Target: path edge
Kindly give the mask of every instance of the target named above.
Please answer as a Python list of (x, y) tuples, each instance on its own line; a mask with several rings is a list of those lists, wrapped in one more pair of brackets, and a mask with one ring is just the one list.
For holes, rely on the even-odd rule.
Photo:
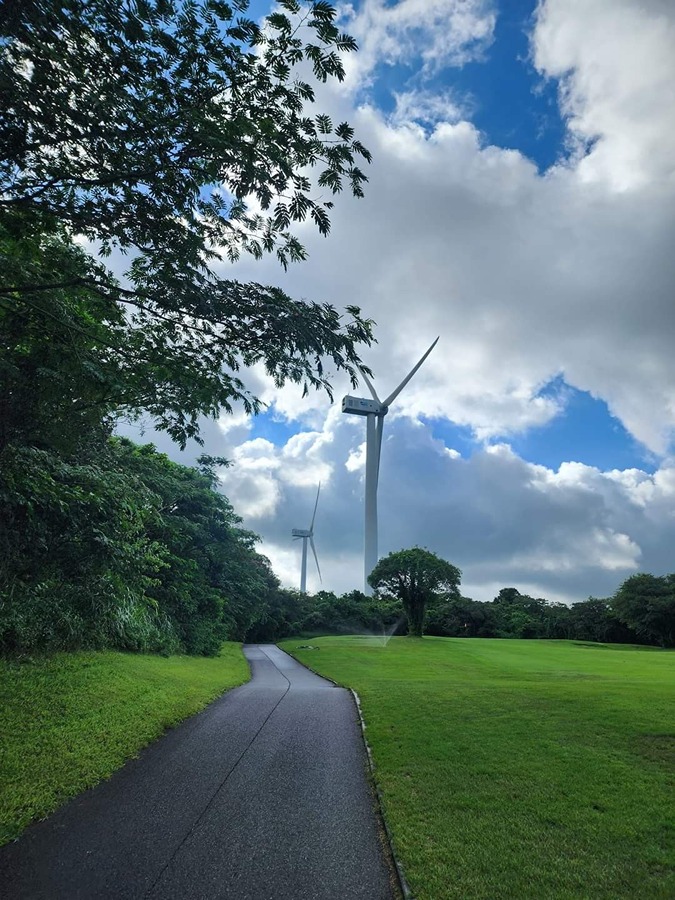
[(385, 814), (382, 794), (375, 776), (376, 767), (371, 749), (366, 734), (366, 725), (363, 715), (359, 695), (354, 689), (348, 687), (357, 711), (361, 728), (362, 737), (366, 752), (372, 785), (377, 799), (380, 815), (390, 852), (395, 868), (400, 887), (404, 900), (415, 900), (408, 883), (401, 863), (395, 851), (392, 834)]
[(313, 669), (305, 663), (301, 661), (286, 649), (274, 644), (281, 650), (310, 671), (339, 688), (347, 690), (351, 696), (358, 715), (363, 743), (366, 751), (371, 784), (376, 797), (380, 820), (385, 834), (390, 855), (393, 862), (400, 890), (404, 900), (415, 900), (404, 873), (403, 867), (395, 851), (392, 833), (386, 818), (382, 794), (375, 776), (376, 767), (371, 749), (366, 734), (366, 724), (363, 716), (359, 697), (356, 691)]

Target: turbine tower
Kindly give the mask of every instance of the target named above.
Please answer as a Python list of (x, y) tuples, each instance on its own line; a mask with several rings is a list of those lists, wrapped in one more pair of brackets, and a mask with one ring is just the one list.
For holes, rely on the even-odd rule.
[(322, 580), (319, 564), (313, 538), (313, 530), (316, 513), (318, 505), (319, 495), (321, 485), (319, 484), (316, 497), (315, 505), (309, 529), (292, 529), (293, 541), (302, 538), (303, 542), (302, 554), (300, 592), (306, 594), (307, 556), (307, 544), (310, 543), (315, 560), (320, 581)]
[(342, 413), (367, 416), (365, 499), (364, 564), (364, 592), (369, 595), (372, 591), (366, 579), (377, 563), (378, 551), (377, 491), (384, 419), (391, 404), (420, 368), (439, 340), (438, 336), (415, 366), (392, 393), (384, 401), (380, 400), (371, 382), (365, 374), (361, 373), (373, 399), (371, 400), (349, 396), (344, 397), (342, 403)]

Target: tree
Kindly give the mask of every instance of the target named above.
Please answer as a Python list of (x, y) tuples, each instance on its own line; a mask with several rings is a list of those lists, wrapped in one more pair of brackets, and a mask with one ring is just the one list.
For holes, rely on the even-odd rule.
[(458, 568), (429, 551), (417, 547), (412, 549), (395, 552), (380, 560), (368, 577), (368, 582), (372, 587), (386, 596), (394, 597), (401, 601), (407, 616), (410, 635), (421, 637), (423, 633), (427, 604), (440, 594), (457, 591), (462, 574)]
[[(119, 309), (85, 287), (47, 288), (28, 302), (12, 302), (12, 298), (0, 297), (0, 454), (7, 445), (40, 447), (69, 454), (81, 435), (97, 429), (102, 419), (113, 410), (123, 408), (135, 393), (137, 403), (156, 392), (160, 400), (166, 392), (166, 382), (149, 357), (144, 359), (142, 343)], [(73, 243), (62, 229), (52, 234), (37, 233), (20, 235), (13, 217), (6, 215), (0, 219), (0, 255), (4, 264), (4, 276), (13, 281), (32, 280), (55, 284), (64, 277), (85, 279), (102, 268)]]
[(532, 638), (541, 636), (544, 631), (544, 620), (546, 613), (546, 601), (542, 598), (533, 598), (528, 595), (521, 594), (519, 590), (513, 587), (502, 588), (491, 604), (498, 637)]
[(574, 628), (572, 612), (569, 606), (560, 602), (551, 601), (546, 604), (544, 609), (542, 637), (553, 639), (571, 639), (574, 635)]
[[(267, 16), (262, 26), (244, 16), (249, 0), (138, 0), (23, 0), (6, 4), (0, 21), (3, 56), (1, 68), (5, 101), (0, 133), (4, 149), (0, 172), (7, 189), (4, 205), (51, 214), (77, 232), (111, 247), (137, 248), (143, 255), (137, 274), (159, 254), (164, 265), (177, 256), (173, 271), (200, 273), (206, 256), (217, 260), (222, 249), (233, 259), (241, 248), (257, 256), (275, 248), (282, 263), (304, 256), (289, 226), (310, 216), (323, 234), (328, 232), (330, 200), (313, 199), (307, 170), (319, 165), (318, 186), (335, 195), (346, 178), (357, 197), (366, 179), (355, 159), (371, 157), (345, 122), (335, 126), (325, 114), (306, 115), (305, 105), (314, 100), (314, 88), (297, 74), (300, 63), (309, 62), (318, 81), (345, 77), (339, 53), (356, 50), (355, 40), (335, 27), (335, 9), (323, 0), (280, 0), (281, 10)], [(253, 196), (266, 215), (248, 214), (244, 200)]]
[[(315, 100), (312, 85), (298, 76), (298, 66), (310, 62), (316, 81), (345, 77), (339, 53), (355, 50), (354, 40), (334, 26), (335, 11), (328, 3), (287, 0), (261, 26), (243, 16), (249, 0), (138, 0), (9, 1), (0, 12), (0, 72), (4, 101), (0, 116), (0, 218), (20, 246), (25, 241), (82, 235), (98, 244), (104, 256), (116, 248), (131, 254), (131, 263), (122, 284), (101, 265), (85, 270), (3, 270), (2, 303), (18, 316), (37, 315), (70, 329), (97, 333), (84, 310), (75, 324), (50, 305), (55, 291), (87, 292), (92, 303), (106, 303), (112, 319), (123, 309), (138, 354), (132, 362), (115, 350), (128, 383), (123, 409), (149, 409), (157, 424), (181, 443), (199, 434), (197, 419), (239, 401), (250, 411), (260, 407), (236, 373), (241, 367), (261, 363), (279, 386), (288, 380), (331, 391), (324, 359), (356, 379), (357, 344), (372, 342), (372, 324), (350, 306), (345, 319), (329, 304), (294, 301), (277, 288), (223, 279), (215, 270), (223, 260), (275, 251), (283, 266), (307, 255), (290, 228), (310, 216), (321, 234), (329, 233), (330, 198), (347, 184), (360, 197), (366, 179), (356, 160), (371, 158), (346, 122), (334, 126), (327, 115), (305, 109)], [(136, 383), (138, 358), (149, 360), (163, 390), (159, 398)]]
[[(62, 227), (51, 233), (22, 233), (16, 216), (0, 216), (0, 250), (5, 276), (14, 282), (40, 282), (45, 288), (33, 294), (0, 295), (0, 447), (12, 441), (60, 444), (104, 416), (145, 410), (180, 443), (197, 433), (197, 414), (215, 414), (239, 397), (249, 409), (258, 408), (257, 400), (248, 396), (241, 381), (234, 375), (240, 358), (252, 364), (258, 358), (234, 338), (231, 346), (223, 342), (211, 353), (207, 342), (165, 318), (160, 327), (145, 326), (137, 316), (125, 315), (121, 306), (91, 287), (89, 281), (106, 273), (103, 267), (72, 242)], [(259, 316), (249, 335), (252, 344), (264, 337), (267, 365), (279, 382), (302, 379), (304, 373), (319, 388), (319, 346), (344, 361), (353, 352), (361, 326), (355, 325), (342, 332), (338, 313), (316, 304), (301, 307), (277, 289), (269, 289), (263, 301), (263, 289), (242, 284), (230, 297), (233, 336), (247, 303), (255, 292)], [(313, 346), (315, 360), (304, 356)]]
[(640, 573), (627, 578), (610, 600), (611, 608), (618, 618), (645, 640), (666, 647), (675, 646), (675, 573), (662, 576), (656, 576), (645, 573)]
[(636, 634), (632, 632), (620, 621), (608, 600), (600, 598), (589, 597), (587, 600), (574, 603), (569, 610), (569, 619), (573, 637), (578, 640), (586, 641), (627, 643), (636, 641)]
[(494, 637), (493, 604), (476, 601), (462, 596), (452, 596), (439, 603), (431, 604), (428, 611), (426, 629), (427, 633), (440, 636), (457, 637)]
[(213, 476), (173, 462), (166, 455), (158, 453), (152, 444), (139, 447), (126, 439), (113, 439), (111, 449), (116, 465), (152, 494), (155, 503), (145, 525), (146, 536), (161, 550), (163, 564), (146, 593), (170, 619), (184, 649), (193, 654), (215, 654), (224, 639), (243, 640), (249, 628), (264, 611), (268, 593), (278, 584), (266, 559), (255, 551), (258, 536), (241, 527), (241, 521), (225, 496), (215, 490)]
[(45, 449), (9, 446), (1, 453), (0, 500), (4, 515), (0, 519), (0, 651), (29, 652), (86, 647), (137, 650), (185, 651), (196, 654), (215, 654), (224, 639), (243, 640), (252, 625), (264, 618), (279, 586), (267, 560), (256, 551), (257, 536), (244, 529), (226, 497), (214, 490), (213, 476), (172, 462), (151, 445), (139, 446), (101, 431), (82, 437), (70, 457)]

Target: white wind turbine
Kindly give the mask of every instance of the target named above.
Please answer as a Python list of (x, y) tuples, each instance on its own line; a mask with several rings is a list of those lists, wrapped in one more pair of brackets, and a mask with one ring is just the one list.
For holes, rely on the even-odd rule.
[(300, 591), (306, 594), (307, 556), (307, 544), (310, 543), (315, 560), (320, 581), (322, 580), (318, 559), (313, 538), (313, 531), (315, 518), (318, 505), (319, 495), (321, 485), (319, 484), (312, 519), (309, 529), (292, 529), (292, 535), (294, 540), (303, 538)]
[(377, 491), (384, 419), (391, 404), (420, 368), (439, 340), (438, 336), (419, 361), (399, 385), (384, 401), (380, 400), (371, 382), (365, 374), (360, 370), (372, 396), (372, 400), (347, 396), (342, 400), (342, 412), (367, 417), (365, 499), (364, 566), (364, 593), (369, 594), (373, 593), (366, 579), (377, 563), (378, 551)]

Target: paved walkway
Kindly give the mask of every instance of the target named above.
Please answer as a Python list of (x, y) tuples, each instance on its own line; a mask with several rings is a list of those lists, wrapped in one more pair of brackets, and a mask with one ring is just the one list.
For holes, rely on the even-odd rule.
[(244, 647), (252, 668), (251, 682), (228, 693), (149, 747), (108, 780), (74, 799), (47, 820), (30, 827), (17, 842), (0, 849), (0, 893), (5, 900), (22, 898), (60, 900), (112, 898), (278, 900), (394, 900), (390, 869), (385, 860), (365, 768), (365, 757), (357, 716), (349, 693), (314, 675), (272, 644)]

